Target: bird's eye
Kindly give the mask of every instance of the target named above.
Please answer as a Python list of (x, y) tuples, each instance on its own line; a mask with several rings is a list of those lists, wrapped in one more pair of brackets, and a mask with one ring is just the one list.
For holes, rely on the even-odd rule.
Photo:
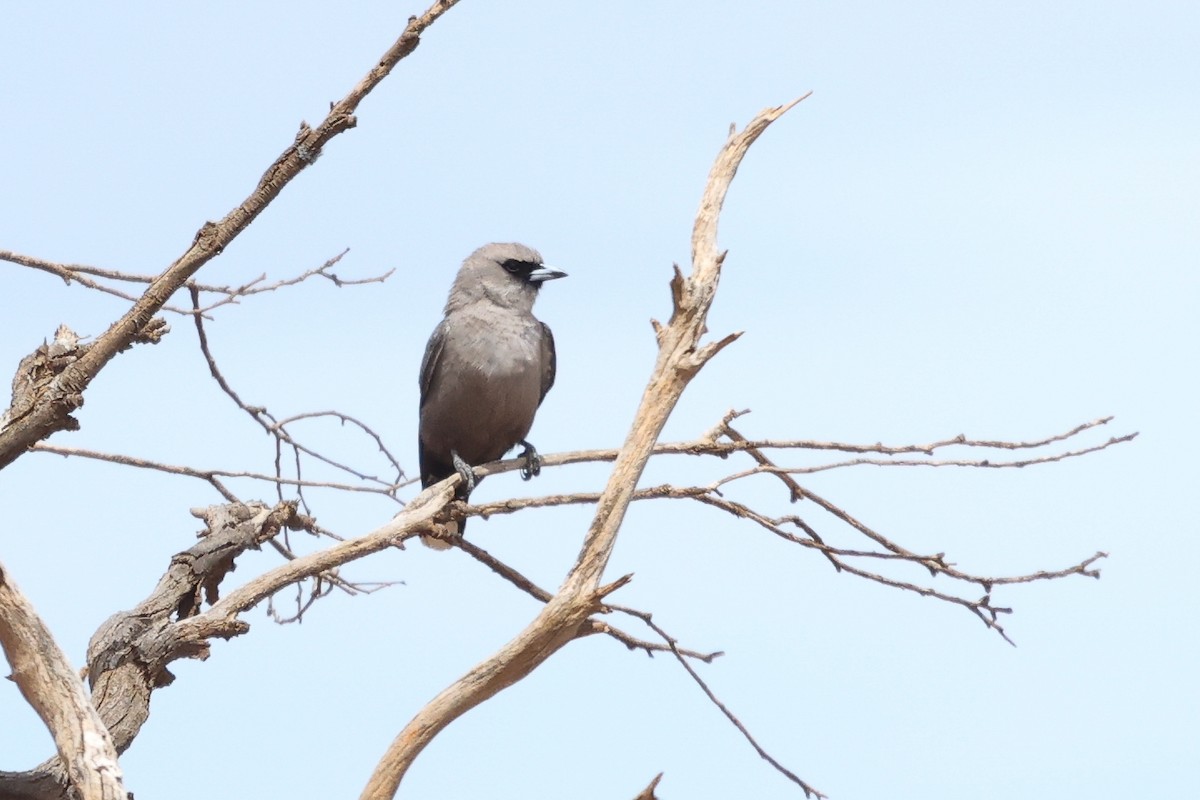
[(516, 274), (520, 271), (522, 264), (518, 261), (509, 259), (502, 263), (503, 268), (511, 274)]

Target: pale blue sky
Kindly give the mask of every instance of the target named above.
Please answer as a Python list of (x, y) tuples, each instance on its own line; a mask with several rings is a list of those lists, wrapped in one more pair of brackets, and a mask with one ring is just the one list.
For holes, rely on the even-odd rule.
[[(1138, 430), (1136, 442), (1081, 460), (1011, 472), (848, 470), (807, 478), (810, 486), (913, 549), (943, 550), (963, 568), (988, 575), (1063, 567), (1104, 549), (1103, 576), (999, 591), (1015, 650), (961, 610), (833, 574), (826, 562), (703, 509), (668, 503), (632, 510), (610, 574), (636, 573), (620, 600), (646, 610), (688, 646), (728, 652), (702, 674), (776, 757), (833, 798), (1187, 797), (1197, 795), (1200, 639), (1189, 611), (1198, 559), (1196, 433), (1200, 225), (1200, 8), (1193, 3), (462, 2), (360, 107), (358, 128), (342, 136), (200, 277), (211, 284), (290, 276), (351, 248), (336, 272), (351, 278), (397, 269), (387, 284), (340, 289), (318, 282), (221, 309), (208, 332), (226, 374), (246, 399), (282, 415), (334, 407), (371, 422), (415, 473), (416, 369), (458, 261), (487, 240), (523, 240), (571, 276), (546, 288), (537, 311), (556, 331), (561, 372), (530, 436), (545, 453), (619, 445), (654, 355), (649, 318), (667, 316), (670, 263), (684, 261), (699, 190), (730, 122), (814, 90), (752, 148), (730, 195), (720, 240), (730, 252), (710, 329), (747, 331), (691, 385), (664, 438), (695, 438), (731, 407), (752, 408), (747, 435), (899, 443), (954, 436), (1039, 438), (1109, 413), (1118, 419), (1087, 442)], [(239, 203), (304, 120), (315, 124), (393, 41), (416, 4), (221, 3), (9, 6), (0, 34), (2, 133), (0, 247), (59, 261), (156, 273), (186, 248), (197, 228)], [(464, 556), (413, 549), (379, 555), (348, 570), (352, 577), (406, 582), (366, 598), (331, 597), (296, 626), (279, 627), (254, 610), (251, 635), (216, 645), (208, 662), (176, 663), (177, 683), (155, 694), (150, 720), (122, 762), (137, 797), (354, 797), (391, 738), (422, 704), (523, 627), (537, 606)], [(760, 760), (669, 658), (649, 659), (598, 638), (569, 645), (527, 680), (455, 723), (422, 755), (400, 791), (409, 798), (629, 798), (663, 770), (662, 797), (797, 797), (797, 790)], [(0, 556), (77, 666), (102, 619), (141, 600), (199, 526), (186, 511), (219, 499), (202, 483), (30, 453), (0, 478)], [(269, 469), (271, 445), (208, 379), (190, 323), (177, 317), (165, 341), (120, 355), (89, 389), (79, 431), (52, 441), (200, 466)], [(0, 366), (5, 376), (60, 323), (99, 335), (124, 304), (29, 270), (0, 264)], [(587, 514), (558, 510), (472, 523), (471, 538), (552, 589), (576, 555)], [(10, 682), (0, 682), (0, 769), (27, 769), (52, 752), (50, 738)], [(320, 522), (346, 536), (370, 531), (394, 512), (383, 500), (316, 495)], [(551, 470), (528, 486), (509, 474), (483, 483), (477, 499), (600, 487), (602, 467)], [(313, 425), (309, 440), (383, 471), (369, 443), (330, 426)], [(653, 465), (646, 483), (720, 474), (683, 460)], [(744, 495), (785, 511), (768, 482)], [(266, 554), (246, 558), (233, 580), (275, 562)], [(804, 504), (793, 509), (830, 534), (838, 528)]]

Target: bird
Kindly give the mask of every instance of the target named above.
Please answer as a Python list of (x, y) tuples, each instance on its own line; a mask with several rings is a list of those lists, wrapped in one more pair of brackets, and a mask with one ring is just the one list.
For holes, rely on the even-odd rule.
[[(442, 319), (428, 340), (420, 370), (418, 453), (422, 487), (428, 487), (458, 472), (462, 477), (456, 496), (465, 501), (480, 480), (471, 468), (496, 460), (519, 444), (524, 446), (522, 476), (526, 481), (540, 473), (541, 460), (534, 446), (526, 440), (536, 413), (556, 378), (556, 352), (552, 330), (532, 314), (533, 306), (543, 283), (565, 277), (567, 273), (546, 266), (539, 252), (519, 243), (491, 243), (478, 248), (463, 261), (449, 292)], [(424, 543), (436, 549), (446, 549), (452, 544), (436, 537), (422, 536)], [(457, 524), (458, 535), (465, 531), (465, 519)]]

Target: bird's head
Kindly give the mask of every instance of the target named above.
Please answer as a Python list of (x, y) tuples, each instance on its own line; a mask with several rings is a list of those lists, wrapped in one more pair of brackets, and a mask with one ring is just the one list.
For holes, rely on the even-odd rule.
[(451, 290), (446, 310), (450, 311), (469, 303), (486, 300), (506, 308), (529, 312), (543, 282), (567, 276), (565, 272), (546, 267), (541, 256), (536, 250), (517, 243), (491, 243), (477, 249), (463, 262)]

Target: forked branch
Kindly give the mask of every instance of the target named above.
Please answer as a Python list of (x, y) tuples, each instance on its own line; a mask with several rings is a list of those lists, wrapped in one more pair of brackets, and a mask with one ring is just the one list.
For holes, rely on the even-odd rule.
[(733, 177), (750, 146), (768, 126), (799, 101), (763, 111), (740, 133), (730, 135), (711, 170), (693, 231), (693, 260), (691, 274), (685, 278), (677, 267), (671, 285), (674, 303), (668, 325), (655, 324), (659, 348), (658, 357), (625, 443), (619, 453), (576, 562), (561, 587), (529, 625), (510, 642), (438, 695), (405, 726), (385, 753), (363, 791), (361, 800), (390, 800), (416, 757), (450, 722), (527, 675), (569, 641), (587, 632), (589, 616), (599, 609), (606, 595), (621, 582), (601, 587), (602, 577), (635, 487), (665, 423), (691, 378), (731, 337), (712, 345), (701, 346), (707, 314), (717, 287), (723, 255), (716, 250), (716, 229), (719, 212)]
[(357, 126), (355, 112), (362, 99), (389, 74), (398, 62), (416, 49), (422, 33), (455, 4), (458, 0), (437, 0), (422, 15), (412, 17), (401, 36), (343, 99), (332, 105), (327, 116), (315, 129), (303, 123), (295, 139), (263, 174), (252, 193), (218, 222), (206, 222), (198, 231), (191, 246), (162, 273), (114, 324), (47, 384), (27, 412), (15, 418), (10, 417), (0, 429), (0, 469), (22, 455), (31, 445), (75, 424), (70, 414), (82, 404), (84, 390), (111, 359), (134, 343), (173, 294), (204, 265), (221, 252), (280, 194), (284, 187), (319, 156), (322, 148), (335, 136)]

